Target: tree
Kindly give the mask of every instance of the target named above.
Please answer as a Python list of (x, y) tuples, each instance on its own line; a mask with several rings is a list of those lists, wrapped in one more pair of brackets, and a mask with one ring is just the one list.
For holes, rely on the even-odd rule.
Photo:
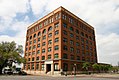
[(13, 63), (18, 63), (19, 64), (25, 62), (25, 60), (21, 55), (23, 52), (22, 46), (19, 46), (17, 47), (15, 42), (13, 41), (11, 42), (1, 42), (0, 45), (0, 74), (2, 74), (2, 70), (3, 68), (8, 66), (11, 67), (12, 67), (12, 63), (15, 62)]
[(89, 62), (85, 62), (84, 64), (83, 62), (83, 67), (82, 68), (86, 70), (87, 72), (90, 66), (90, 63)]
[(92, 65), (93, 69), (97, 71), (99, 71), (99, 65), (96, 63)]

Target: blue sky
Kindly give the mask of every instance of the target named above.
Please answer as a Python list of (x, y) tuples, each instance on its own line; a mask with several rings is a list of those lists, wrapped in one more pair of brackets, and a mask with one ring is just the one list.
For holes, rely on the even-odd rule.
[(67, 9), (82, 19), (87, 22), (95, 28), (96, 34), (97, 49), (98, 57), (99, 62), (108, 63), (115, 65), (117, 65), (117, 63), (119, 60), (119, 18), (119, 0), (74, 0), (72, 1), (66, 0), (26, 0), (0, 0), (0, 42), (3, 41), (13, 41), (13, 40), (19, 44), (25, 45), (25, 39), (27, 27), (31, 24), (50, 12), (57, 8), (61, 6), (65, 7)]

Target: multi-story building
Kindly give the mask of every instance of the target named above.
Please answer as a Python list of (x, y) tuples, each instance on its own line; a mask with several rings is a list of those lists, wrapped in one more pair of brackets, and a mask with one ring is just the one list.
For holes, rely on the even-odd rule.
[(42, 18), (34, 23), (28, 27), (26, 37), (25, 54), (26, 62), (24, 65), (24, 70), (32, 74), (49, 74), (47, 73), (55, 74), (61, 71), (72, 71), (75, 63), (76, 69), (78, 71), (83, 70), (81, 69), (83, 61), (84, 62), (97, 63), (97, 55), (96, 48), (95, 35), (94, 28), (90, 25), (70, 12), (64, 8), (62, 7), (60, 7), (55, 10)]

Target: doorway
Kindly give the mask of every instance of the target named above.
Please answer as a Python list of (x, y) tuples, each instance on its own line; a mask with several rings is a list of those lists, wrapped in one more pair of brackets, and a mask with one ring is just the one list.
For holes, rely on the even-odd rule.
[(51, 64), (47, 64), (47, 72), (51, 71)]

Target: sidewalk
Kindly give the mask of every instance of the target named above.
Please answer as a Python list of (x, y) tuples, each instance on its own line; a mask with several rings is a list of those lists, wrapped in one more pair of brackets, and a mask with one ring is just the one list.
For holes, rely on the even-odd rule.
[[(77, 77), (93, 77), (106, 78), (115, 78), (119, 79), (119, 74), (107, 74), (103, 73), (101, 74), (91, 74), (89, 75), (85, 74), (81, 74), (75, 76)], [(63, 76), (59, 75), (51, 75), (49, 76), (56, 77), (74, 77), (74, 75), (66, 75), (68, 76), (62, 75)]]

